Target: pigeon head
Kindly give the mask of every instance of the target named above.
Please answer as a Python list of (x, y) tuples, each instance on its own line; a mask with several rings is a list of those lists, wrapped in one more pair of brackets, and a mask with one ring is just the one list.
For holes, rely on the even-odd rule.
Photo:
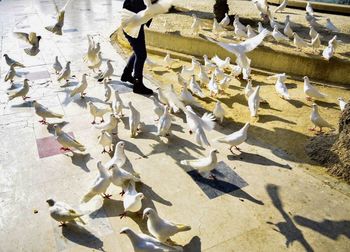
[(4, 54), (3, 57), (7, 58), (9, 56), (6, 54)]
[(70, 65), (71, 63), (71, 61), (69, 61), (68, 60), (67, 65)]
[(124, 141), (120, 141), (119, 143), (118, 141), (117, 148), (120, 149), (121, 149), (125, 147), (125, 142)]
[(317, 110), (318, 108), (317, 104), (313, 103), (312, 106), (313, 109)]
[(306, 75), (305, 77), (304, 75), (303, 80), (309, 80), (309, 79)]
[(149, 216), (153, 216), (156, 215), (155, 209), (154, 211), (152, 208), (146, 208), (145, 210), (144, 208), (143, 215), (143, 219), (145, 219), (145, 217), (149, 218)]
[(142, 200), (144, 198), (144, 194), (142, 193), (137, 193), (136, 196), (137, 199)]
[(344, 98), (340, 97), (338, 97), (337, 100), (340, 101), (344, 101)]
[(40, 41), (42, 38), (42, 36), (37, 36), (38, 41)]
[(53, 206), (55, 203), (55, 201), (54, 200), (50, 198), (51, 199), (46, 200), (46, 202), (47, 202), (49, 206)]
[(211, 149), (211, 154), (215, 154), (219, 153), (217, 149), (213, 149), (212, 151)]
[(120, 234), (130, 234), (131, 233), (131, 229), (127, 227), (124, 228), (123, 227), (120, 231)]

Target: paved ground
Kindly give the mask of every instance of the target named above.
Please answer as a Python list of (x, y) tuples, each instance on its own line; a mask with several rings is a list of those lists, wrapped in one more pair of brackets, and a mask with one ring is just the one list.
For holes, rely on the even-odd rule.
[[(136, 215), (120, 220), (118, 216), (123, 210), (118, 188), (112, 186), (109, 190), (113, 195), (111, 200), (96, 199), (81, 208), (89, 213), (84, 217), (87, 222), (86, 226), (69, 225), (61, 229), (49, 216), (46, 199), (52, 197), (78, 208), (81, 196), (87, 191), (97, 172), (96, 163), (100, 160), (107, 162), (110, 156), (101, 153), (101, 148), (96, 144), (98, 131), (91, 126), (92, 119), (88, 112), (86, 102), (90, 100), (102, 105), (104, 92), (83, 63), (82, 56), (87, 48), (86, 34), (95, 34), (97, 40), (101, 41), (103, 57), (113, 59), (116, 72), (112, 82), (112, 87), (124, 93), (120, 96), (126, 102), (131, 100), (141, 112), (141, 119), (146, 123), (142, 133), (136, 139), (130, 139), (127, 123), (128, 111), (119, 126), (118, 138), (126, 142), (127, 155), (135, 170), (141, 174), (143, 183), (136, 188), (145, 194), (144, 207), (154, 207), (163, 216), (174, 221), (191, 225), (192, 230), (173, 237), (175, 242), (184, 246), (186, 251), (327, 251), (349, 251), (350, 243), (349, 189), (346, 185), (342, 191), (335, 190), (326, 183), (324, 178), (316, 177), (299, 168), (302, 164), (291, 162), (275, 155), (277, 150), (272, 146), (261, 145), (252, 140), (242, 146), (242, 154), (232, 155), (224, 145), (213, 145), (219, 149), (218, 181), (214, 182), (197, 176), (180, 165), (180, 160), (204, 156), (209, 151), (194, 144), (194, 137), (189, 135), (181, 115), (175, 117), (172, 136), (167, 140), (156, 136), (151, 101), (147, 98), (129, 93), (130, 89), (118, 80), (124, 61), (108, 43), (107, 38), (118, 25), (118, 11), (123, 1), (74, 1), (66, 14), (65, 34), (61, 37), (52, 36), (42, 28), (53, 21), (54, 7), (50, 1), (6, 1), (0, 2), (1, 36), (1, 54), (6, 53), (28, 66), (20, 71), (23, 77), (30, 78), (32, 87), (29, 95), (53, 110), (64, 114), (64, 120), (50, 120), (50, 124), (59, 121), (66, 131), (71, 132), (87, 147), (86, 153), (62, 154), (54, 150), (49, 157), (40, 158), (38, 153), (42, 148), (47, 149), (53, 146), (40, 144), (43, 138), (52, 137), (52, 124), (45, 126), (40, 125), (30, 103), (19, 100), (8, 102), (5, 94), (10, 84), (0, 84), (0, 137), (2, 146), (0, 153), (0, 251), (132, 251), (129, 239), (118, 234), (121, 228), (127, 226), (139, 232), (146, 232), (145, 221)], [(85, 101), (68, 98), (68, 91), (72, 87), (60, 88), (50, 66), (56, 54), (63, 62), (71, 60), (73, 73), (79, 78), (85, 72), (90, 73), (88, 95)], [(44, 37), (39, 55), (33, 59), (23, 53), (23, 44), (12, 37), (11, 32), (16, 31), (36, 31)], [(207, 135), (212, 139), (225, 132), (223, 128), (218, 127)], [(1, 65), (1, 79), (8, 68), (2, 58)], [(70, 86), (76, 85), (76, 80), (71, 80)], [(22, 78), (18, 78), (15, 85), (20, 84)]]

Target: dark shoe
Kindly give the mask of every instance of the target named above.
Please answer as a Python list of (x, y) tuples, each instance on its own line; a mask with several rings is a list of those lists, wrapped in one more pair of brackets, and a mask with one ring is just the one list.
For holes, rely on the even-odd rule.
[(124, 82), (128, 82), (132, 84), (136, 83), (135, 82), (135, 78), (131, 75), (131, 73), (122, 72), (124, 73), (121, 75), (121, 81)]
[(135, 79), (135, 82), (133, 88), (133, 92), (139, 94), (148, 95), (152, 95), (153, 93), (153, 91), (145, 86), (142, 81), (143, 80)]

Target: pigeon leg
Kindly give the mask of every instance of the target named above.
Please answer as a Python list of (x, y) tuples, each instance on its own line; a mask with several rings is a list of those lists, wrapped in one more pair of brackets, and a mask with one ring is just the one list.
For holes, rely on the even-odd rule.
[(121, 193), (119, 193), (122, 197), (125, 193), (123, 189)]
[(102, 153), (106, 153), (108, 152), (104, 149), (106, 148), (104, 147), (102, 152), (100, 153), (104, 154)]
[(112, 195), (110, 194), (103, 193), (102, 196), (104, 198), (110, 199)]
[(314, 128), (309, 128), (309, 131), (315, 131), (316, 127), (312, 127)]
[(100, 122), (101, 123), (105, 122), (104, 121), (103, 116)]
[(194, 133), (190, 130), (189, 129), (189, 134), (193, 135), (192, 134)]
[(123, 213), (119, 215), (120, 219), (121, 219), (127, 216), (126, 212), (123, 212)]
[(232, 154), (235, 155), (237, 155), (233, 152), (232, 148), (235, 146), (231, 146), (229, 149)]
[(59, 227), (63, 227), (67, 225), (66, 224), (65, 222), (60, 222)]
[(312, 101), (312, 98), (308, 96), (306, 98), (307, 101)]
[(39, 121), (42, 125), (47, 125), (48, 124), (45, 119), (43, 119)]
[(24, 100), (31, 98), (29, 96), (25, 96), (23, 97), (22, 97), (24, 101), (26, 101)]
[(237, 149), (235, 150), (241, 151), (241, 149), (239, 147), (235, 146), (233, 146)]
[(93, 122), (90, 124), (95, 124), (96, 123), (94, 119)]

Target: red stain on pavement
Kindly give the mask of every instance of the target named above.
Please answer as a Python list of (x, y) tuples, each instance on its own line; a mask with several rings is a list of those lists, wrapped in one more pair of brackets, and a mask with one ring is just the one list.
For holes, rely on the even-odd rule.
[[(59, 149), (62, 147), (57, 141), (55, 136), (49, 136), (51, 137), (46, 137), (38, 139), (36, 139), (37, 146), (38, 152), (40, 158), (44, 158), (69, 152), (70, 151), (64, 151)], [(73, 137), (75, 137), (74, 136), (73, 132), (69, 132), (67, 133)]]

